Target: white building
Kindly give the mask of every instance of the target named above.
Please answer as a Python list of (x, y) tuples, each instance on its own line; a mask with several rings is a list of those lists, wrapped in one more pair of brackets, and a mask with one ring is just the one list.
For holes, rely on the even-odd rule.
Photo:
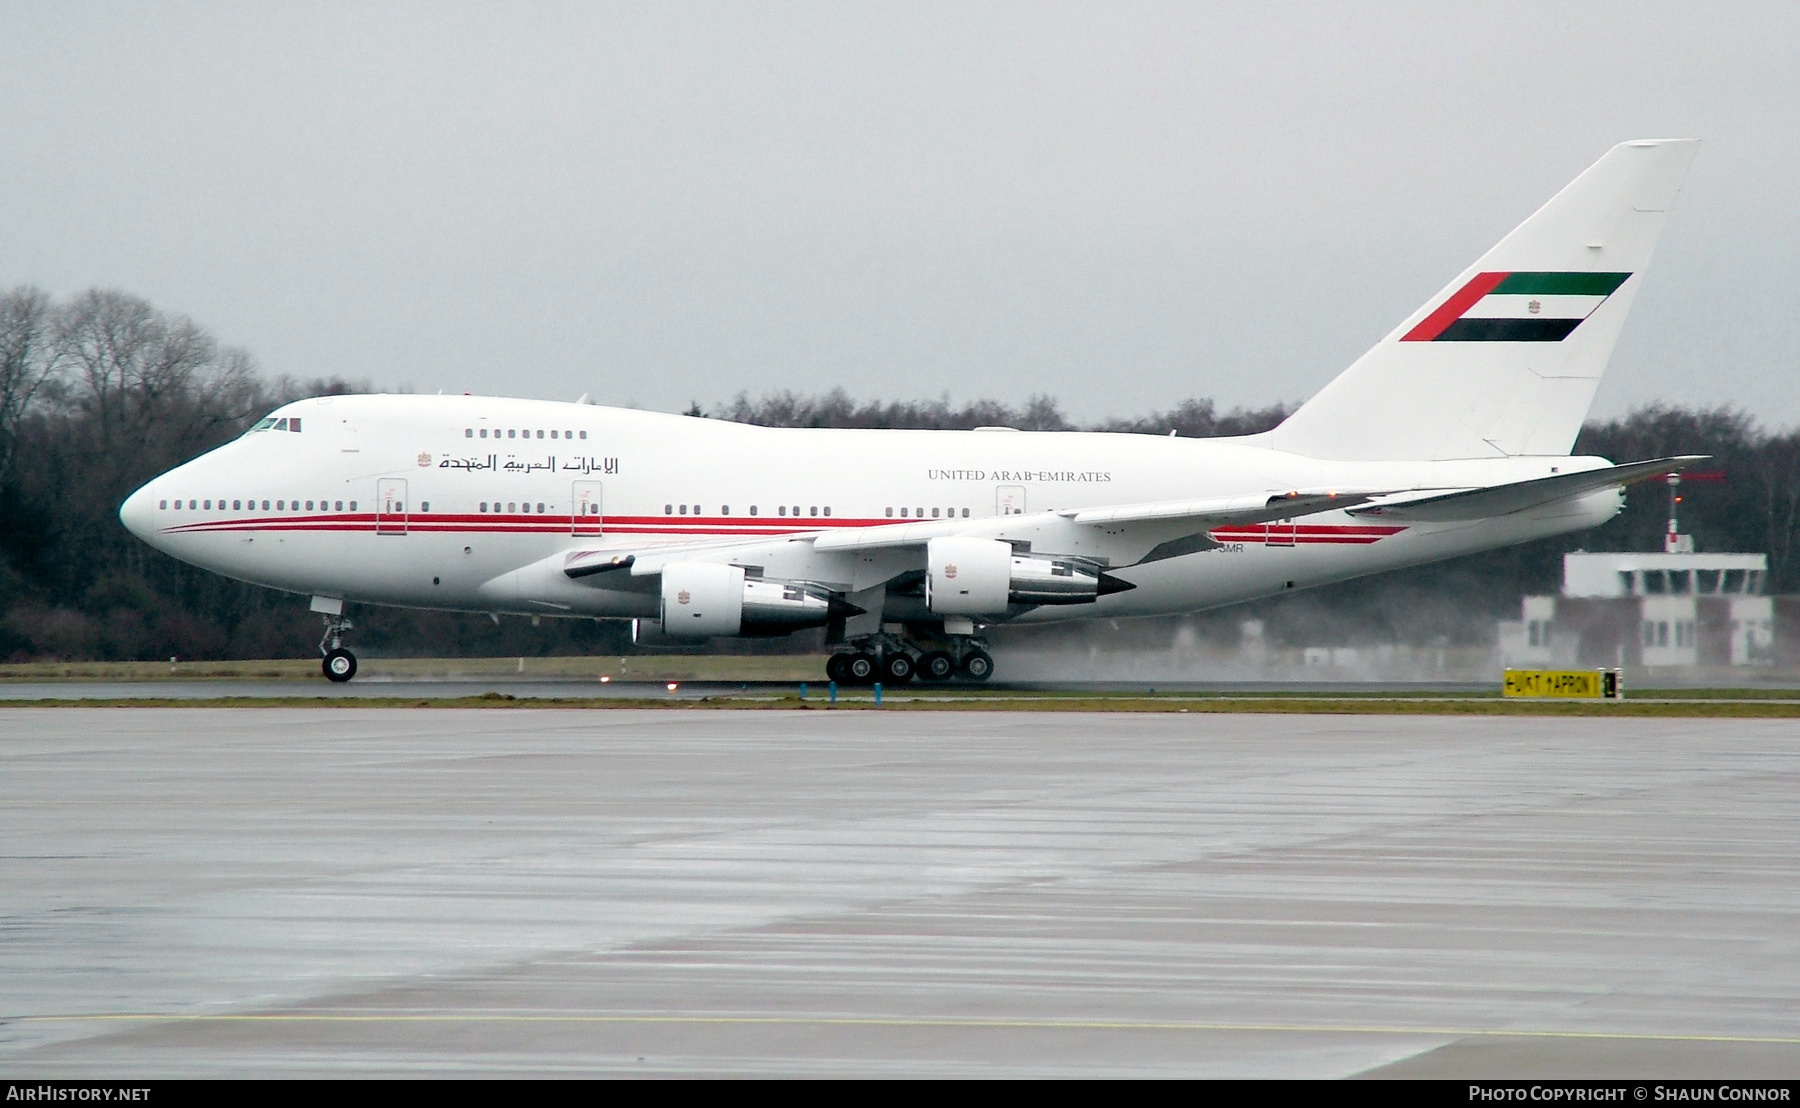
[(1763, 594), (1767, 573), (1767, 555), (1740, 553), (1694, 553), (1690, 537), (1670, 532), (1664, 553), (1573, 553), (1565, 555), (1561, 594), (1523, 597), (1521, 621), (1501, 623), (1499, 649), (1507, 665), (1534, 666), (1635, 665), (1658, 667), (1709, 665), (1751, 666), (1775, 663), (1775, 615), (1773, 598)]

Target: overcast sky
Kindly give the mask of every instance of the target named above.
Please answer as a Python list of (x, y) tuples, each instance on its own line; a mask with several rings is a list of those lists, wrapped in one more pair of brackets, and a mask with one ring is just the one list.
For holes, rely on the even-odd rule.
[(1302, 400), (1618, 140), (1691, 135), (1705, 140), (1595, 406), (1604, 417), (1650, 401), (1743, 406), (1773, 427), (1800, 425), (1800, 6), (1792, 3), (1200, 4), (761, 4), (41, 3), (0, 2), (0, 285), (121, 288), (197, 320), (277, 374), (345, 376), (420, 391), (475, 391), (672, 409), (780, 389), (890, 398), (1056, 396), (1077, 419), (1146, 413), (1197, 395), (1231, 406)]

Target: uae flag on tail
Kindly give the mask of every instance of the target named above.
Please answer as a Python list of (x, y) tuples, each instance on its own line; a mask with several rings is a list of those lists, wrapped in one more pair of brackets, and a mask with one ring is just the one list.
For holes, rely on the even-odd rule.
[(1573, 272), (1490, 272), (1477, 275), (1401, 338), (1401, 342), (1462, 341), (1557, 342), (1567, 337), (1632, 275), (1628, 273)]

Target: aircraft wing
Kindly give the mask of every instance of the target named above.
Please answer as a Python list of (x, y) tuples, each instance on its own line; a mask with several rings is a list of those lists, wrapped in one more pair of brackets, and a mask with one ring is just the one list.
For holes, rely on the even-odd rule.
[(1162, 501), (1087, 509), (1061, 509), (1032, 516), (992, 517), (972, 521), (956, 520), (931, 521), (861, 529), (843, 529), (822, 533), (814, 542), (815, 550), (854, 551), (921, 545), (939, 536), (1006, 538), (1014, 531), (1028, 531), (1044, 516), (1082, 525), (1175, 524), (1193, 533), (1223, 526), (1245, 525), (1342, 509), (1369, 502), (1378, 492), (1293, 492), (1202, 499)]
[(771, 566), (813, 558), (819, 569), (804, 576), (817, 579), (843, 579), (843, 572), (831, 573), (832, 564), (881, 554), (882, 573), (901, 563), (922, 565), (923, 549), (933, 538), (952, 536), (984, 538), (1027, 543), (1048, 553), (1089, 558), (1102, 565), (1121, 566), (1216, 546), (1205, 534), (1216, 527), (1245, 525), (1339, 510), (1367, 503), (1379, 492), (1295, 491), (1228, 497), (1163, 501), (974, 519), (943, 519), (858, 527), (838, 527), (778, 536), (650, 545), (635, 550), (615, 548), (571, 552), (560, 557), (563, 575), (600, 588), (640, 590), (667, 564), (688, 560), (738, 562)]
[(1564, 500), (1669, 474), (1703, 460), (1708, 456), (1677, 456), (1499, 485), (1445, 492), (1436, 490), (1391, 494), (1350, 510), (1350, 514), (1422, 522), (1454, 522), (1504, 516)]

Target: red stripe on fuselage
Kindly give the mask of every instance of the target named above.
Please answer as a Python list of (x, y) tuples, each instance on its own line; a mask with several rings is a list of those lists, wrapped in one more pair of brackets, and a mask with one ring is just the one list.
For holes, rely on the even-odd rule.
[[(1406, 529), (1402, 526), (1378, 525), (1297, 525), (1292, 529), (1291, 538), (1294, 544), (1337, 544), (1368, 545)], [(1269, 543), (1272, 529), (1266, 524), (1213, 529), (1210, 533), (1215, 541)], [(1287, 527), (1273, 529), (1280, 534), (1281, 545), (1288, 545), (1291, 533)]]

